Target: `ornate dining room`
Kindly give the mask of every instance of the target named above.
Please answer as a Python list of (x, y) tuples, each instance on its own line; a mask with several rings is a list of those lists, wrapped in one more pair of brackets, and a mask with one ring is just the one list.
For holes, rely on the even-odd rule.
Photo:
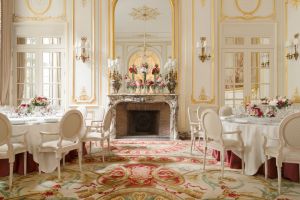
[(0, 0), (0, 193), (0, 199), (33, 200), (47, 199), (124, 200), (165, 200), (240, 199), (293, 200), (300, 199), (300, 60), (299, 56), (300, 28), (300, 0)]

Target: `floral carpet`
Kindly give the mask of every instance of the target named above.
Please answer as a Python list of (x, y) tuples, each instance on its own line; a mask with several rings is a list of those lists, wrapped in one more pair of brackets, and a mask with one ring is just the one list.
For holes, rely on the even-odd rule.
[(241, 174), (239, 170), (225, 169), (224, 179), (220, 179), (220, 165), (212, 157), (208, 157), (207, 164), (207, 170), (203, 172), (202, 167), (203, 162), (202, 158), (203, 156), (201, 148), (196, 149), (192, 156), (190, 153), (190, 143), (187, 141), (145, 141), (123, 140), (114, 140), (111, 145), (111, 151), (109, 155), (105, 157), (105, 162), (102, 162), (101, 153), (97, 147), (93, 148), (92, 154), (86, 155), (83, 161), (83, 171), (81, 174), (76, 159), (62, 168), (62, 179), (59, 181), (56, 173), (44, 174), (32, 173), (26, 176), (14, 175), (13, 189), (10, 192), (7, 188), (7, 177), (0, 178), (0, 199), (30, 199), (34, 200), (41, 199), (63, 199), (70, 200), (77, 199), (94, 200), (98, 199), (105, 200), (184, 200), (209, 199), (300, 199), (300, 184), (284, 180), (282, 184), (282, 195), (278, 197), (277, 188), (277, 179), (270, 180), (266, 180), (261, 176), (246, 176)]

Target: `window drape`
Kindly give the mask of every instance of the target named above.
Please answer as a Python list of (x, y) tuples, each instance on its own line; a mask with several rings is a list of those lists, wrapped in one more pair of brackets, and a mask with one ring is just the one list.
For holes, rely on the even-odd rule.
[(9, 103), (9, 91), (11, 74), (12, 54), (12, 49), (11, 44), (12, 38), (12, 34), (13, 12), (13, 2), (15, 1), (9, 0), (1, 0), (1, 39), (0, 37), (1, 43), (1, 50), (0, 55), (1, 53), (0, 66), (0, 105), (8, 105)]

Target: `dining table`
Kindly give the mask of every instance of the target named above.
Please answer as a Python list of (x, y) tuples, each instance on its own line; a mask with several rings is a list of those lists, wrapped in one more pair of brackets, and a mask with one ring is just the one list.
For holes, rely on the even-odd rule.
[[(220, 116), (224, 131), (229, 131), (240, 130), (242, 139), (244, 143), (244, 152), (245, 174), (248, 175), (254, 175), (260, 172), (264, 173), (262, 166), (265, 162), (264, 147), (264, 137), (268, 138), (267, 142), (267, 146), (279, 146), (279, 131), (280, 123), (282, 119), (278, 118), (273, 118), (265, 117), (261, 118), (249, 116), (228, 116), (226, 117), (221, 117)], [(288, 164), (283, 165), (283, 178), (286, 174), (290, 180), (299, 180), (299, 175), (298, 164)], [(227, 163), (229, 160), (229, 165), (241, 167), (241, 164), (236, 164), (241, 162), (241, 153), (237, 151), (233, 151), (228, 153), (227, 154)], [(273, 160), (267, 161), (272, 163), (269, 166), (269, 172), (273, 174), (277, 174), (276, 164), (273, 157)], [(219, 157), (219, 153), (214, 152), (214, 157)], [(227, 135), (224, 137), (237, 137), (232, 135)]]
[[(41, 131), (46, 132), (54, 132), (59, 133), (59, 126), (60, 120), (62, 117), (61, 113), (56, 115), (38, 116), (8, 117), (12, 125), (12, 135), (22, 132), (26, 131), (27, 133), (25, 137), (29, 154), (28, 159), (28, 165), (32, 165), (34, 167), (30, 167), (29, 166), (29, 171), (36, 171), (39, 165), (42, 172), (48, 173), (53, 172), (57, 168), (57, 164), (56, 160), (55, 153), (50, 152), (44, 153), (39, 152), (38, 149), (42, 141), (42, 137), (40, 133)], [(22, 171), (17, 169), (22, 165), (19, 163), (23, 162), (23, 156), (16, 155), (15, 168), (14, 166), (15, 171)], [(46, 141), (58, 139), (59, 135), (52, 135), (44, 138)], [(1, 171), (0, 176), (4, 176), (7, 175), (6, 169)], [(17, 142), (22, 138), (18, 137), (10, 139), (14, 142)], [(69, 161), (71, 157), (77, 156), (77, 153), (71, 152), (72, 155), (69, 155)], [(4, 166), (7, 161), (8, 166), (8, 161), (1, 160), (0, 165)], [(82, 136), (85, 132), (85, 127), (83, 127), (80, 133)], [(82, 152), (86, 153), (85, 147)]]

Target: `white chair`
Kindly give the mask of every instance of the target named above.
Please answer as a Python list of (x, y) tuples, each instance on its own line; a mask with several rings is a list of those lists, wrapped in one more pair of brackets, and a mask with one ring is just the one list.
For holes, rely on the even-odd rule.
[[(90, 145), (92, 141), (99, 141), (101, 145), (102, 151), (104, 148), (104, 142), (106, 139), (108, 146), (107, 150), (109, 153), (110, 149), (110, 144), (111, 128), (110, 130), (112, 119), (112, 111), (110, 108), (105, 115), (104, 118), (103, 123), (102, 123), (99, 125), (94, 125), (88, 126), (85, 134), (83, 138), (82, 137), (82, 142), (90, 142)], [(104, 162), (104, 153), (102, 153), (102, 159)]]
[[(27, 132), (24, 132), (12, 135), (12, 126), (10, 122), (7, 117), (3, 114), (0, 113), (0, 159), (8, 159), (9, 161), (9, 188), (10, 190), (12, 186), (13, 172), (13, 167), (15, 159), (15, 155), (20, 153), (24, 153), (24, 175), (26, 175), (27, 171), (27, 148), (26, 139), (25, 137)], [(17, 138), (19, 137), (23, 137), (23, 141), (15, 142), (11, 142), (12, 137), (13, 138)]]
[(224, 117), (233, 115), (233, 112), (231, 107), (227, 106), (222, 106), (219, 110), (219, 116)]
[[(80, 141), (80, 133), (82, 128), (83, 122), (83, 117), (80, 111), (76, 110), (70, 110), (66, 112), (60, 122), (59, 133), (47, 132), (40, 132), (42, 137), (42, 142), (37, 150), (41, 153), (46, 152), (54, 152), (56, 155), (56, 160), (58, 168), (58, 179), (62, 178), (61, 177), (60, 170), (60, 159), (65, 157), (63, 156), (72, 150), (78, 149), (79, 167), (81, 172), (82, 168), (81, 164), (82, 160), (82, 144)], [(58, 135), (59, 137), (57, 140), (45, 141), (45, 137), (52, 135)], [(39, 171), (41, 174), (41, 170), (39, 167)]]
[[(276, 157), (276, 162), (278, 177), (278, 189), (279, 195), (281, 192), (281, 168), (283, 162), (292, 163), (296, 163), (300, 164), (300, 112), (289, 115), (280, 122), (279, 133), (279, 138), (275, 139), (276, 138), (269, 138), (265, 137), (264, 143), (265, 165), (265, 177), (267, 180), (268, 171), (267, 160), (271, 157)], [(275, 146), (267, 146), (268, 140), (275, 140), (279, 141), (279, 145)]]
[[(242, 173), (244, 173), (244, 146), (243, 141), (241, 137), (241, 131), (238, 130), (229, 132), (225, 132), (224, 133), (222, 124), (218, 115), (215, 111), (211, 109), (207, 109), (202, 112), (201, 118), (201, 122), (204, 130), (205, 136), (205, 141), (204, 148), (205, 146), (204, 159), (203, 170), (205, 170), (205, 166), (207, 149), (208, 148), (214, 149), (220, 151), (221, 156), (222, 178), (224, 174), (224, 157), (225, 151), (230, 150), (236, 150), (241, 152), (242, 166)], [(230, 135), (235, 135), (238, 137), (233, 139), (228, 137), (226, 137)]]
[(198, 120), (197, 113), (198, 107), (190, 106), (188, 108), (188, 116), (190, 128), (191, 138), (191, 147), (190, 152), (192, 155), (192, 152), (195, 146), (195, 142), (197, 137), (199, 138), (199, 143), (202, 136), (202, 138), (204, 137), (204, 133), (201, 128), (200, 121)]

